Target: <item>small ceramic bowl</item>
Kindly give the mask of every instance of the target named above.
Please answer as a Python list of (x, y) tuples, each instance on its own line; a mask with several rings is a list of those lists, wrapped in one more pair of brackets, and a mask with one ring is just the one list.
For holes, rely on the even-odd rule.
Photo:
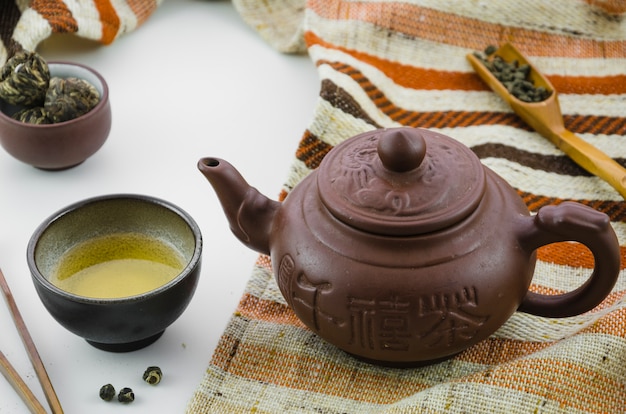
[(107, 139), (111, 128), (112, 117), (107, 83), (101, 75), (94, 70), (81, 64), (62, 62), (48, 62), (51, 76), (81, 78), (91, 83), (99, 92), (101, 97), (99, 103), (87, 113), (75, 119), (54, 124), (34, 125), (16, 120), (10, 117), (21, 108), (11, 105), (0, 99), (0, 143), (5, 150), (16, 159), (41, 169), (50, 170), (60, 170), (69, 168), (80, 164), (99, 150)]
[[(192, 298), (199, 278), (201, 263), (202, 237), (199, 227), (189, 214), (167, 201), (144, 195), (118, 194), (92, 198), (72, 204), (49, 217), (36, 229), (29, 242), (27, 250), (27, 261), (37, 293), (47, 310), (65, 328), (86, 340), (95, 347), (114, 352), (125, 352), (142, 348), (156, 341), (162, 334), (184, 311)], [(136, 268), (125, 265), (109, 274), (92, 274), (93, 279), (82, 279), (87, 287), (99, 288), (96, 294), (79, 291), (62, 284), (80, 276), (78, 272), (104, 265), (125, 263), (126, 259), (140, 263), (143, 258), (151, 265), (177, 260), (178, 265), (172, 278), (148, 290), (130, 294), (122, 292), (114, 283), (131, 286), (135, 283)], [(109, 288), (115, 292), (114, 296), (98, 295)], [(157, 277), (158, 272), (149, 267), (148, 278)], [(64, 262), (65, 275), (59, 272)], [(79, 250), (91, 244), (93, 249)]]

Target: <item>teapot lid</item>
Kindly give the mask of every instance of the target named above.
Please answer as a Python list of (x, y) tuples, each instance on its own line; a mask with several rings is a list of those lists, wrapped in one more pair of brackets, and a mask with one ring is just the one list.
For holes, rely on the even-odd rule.
[(485, 170), (478, 157), (468, 148), (454, 139), (429, 130), (406, 127), (401, 127), (367, 132), (356, 136), (337, 146), (327, 154), (319, 168), (317, 180), (320, 197), (323, 203), (336, 218), (353, 227), (372, 233), (395, 236), (406, 236), (422, 234), (447, 227), (462, 220), (475, 210), (482, 198), (485, 190)]

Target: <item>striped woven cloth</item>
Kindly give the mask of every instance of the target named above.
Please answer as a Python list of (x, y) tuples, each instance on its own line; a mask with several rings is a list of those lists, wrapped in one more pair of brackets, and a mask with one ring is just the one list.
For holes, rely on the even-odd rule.
[(53, 33), (73, 33), (79, 36), (106, 44), (110, 44), (117, 38), (124, 33), (130, 32), (139, 26), (147, 19), (163, 0), (92, 0), (88, 1), (40, 0), (23, 1), (19, 0), (3, 0), (0, 4), (0, 66), (4, 65), (7, 59), (20, 49), (35, 50), (38, 44)]
[[(355, 134), (379, 128), (406, 125), (430, 128), (450, 136), (469, 146), (483, 162), (513, 185), (533, 213), (545, 205), (574, 200), (609, 214), (620, 243), (623, 259), (626, 254), (626, 203), (612, 187), (582, 170), (553, 145), (526, 126), (509, 107), (483, 84), (467, 62), (466, 54), (508, 41), (513, 43), (547, 75), (559, 93), (567, 127), (623, 164), (626, 160), (626, 1), (545, 0), (451, 1), (427, 0), (234, 0), (240, 15), (270, 43), (282, 52), (308, 52), (320, 75), (320, 95), (311, 124), (306, 126), (280, 197), (284, 198), (313, 169), (334, 146)], [(260, 255), (239, 304), (221, 338), (203, 378), (188, 404), (188, 413), (254, 412), (259, 413), (468, 413), (491, 412), (514, 413), (626, 413), (626, 277), (623, 271), (611, 295), (595, 310), (575, 317), (552, 319), (516, 312), (505, 325), (487, 339), (447, 361), (422, 368), (390, 369), (357, 361), (318, 337), (297, 319), (279, 292), (268, 257)], [(579, 286), (590, 274), (594, 259), (587, 249), (571, 243), (560, 243), (541, 248), (531, 290), (544, 293), (561, 293)]]

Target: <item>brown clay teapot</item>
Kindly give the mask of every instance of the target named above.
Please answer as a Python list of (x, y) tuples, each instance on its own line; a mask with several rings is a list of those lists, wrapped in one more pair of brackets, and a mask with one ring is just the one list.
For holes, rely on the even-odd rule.
[[(405, 366), (422, 365), (450, 357), (493, 334), (516, 310), (549, 317), (568, 317), (591, 310), (607, 296), (615, 284), (620, 267), (619, 245), (607, 215), (572, 201), (542, 208), (532, 217), (514, 189), (481, 162), (470, 149), (452, 138), (429, 130), (404, 127), (366, 132), (343, 142), (328, 153), (319, 168), (302, 180), (282, 203), (268, 199), (250, 186), (228, 162), (217, 158), (202, 158), (197, 166), (214, 187), (235, 235), (250, 248), (270, 255), (281, 292), (297, 316), (322, 338), (359, 358), (386, 365)], [(560, 241), (577, 241), (587, 246), (595, 257), (595, 267), (587, 282), (574, 291), (558, 295), (544, 295), (527, 291), (534, 273), (537, 247)]]

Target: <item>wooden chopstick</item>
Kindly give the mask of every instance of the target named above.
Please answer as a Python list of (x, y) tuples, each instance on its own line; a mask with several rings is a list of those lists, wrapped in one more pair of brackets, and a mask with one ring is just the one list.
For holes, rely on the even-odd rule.
[(18, 331), (25, 346), (30, 360), (34, 368), (47, 400), (53, 414), (62, 414), (63, 410), (38, 352), (18, 309), (3, 273), (0, 268), (0, 285)]
[(10, 363), (3, 353), (0, 350), (0, 371), (6, 378), (22, 399), (29, 409), (34, 414), (47, 414), (45, 409), (37, 399), (17, 372)]

